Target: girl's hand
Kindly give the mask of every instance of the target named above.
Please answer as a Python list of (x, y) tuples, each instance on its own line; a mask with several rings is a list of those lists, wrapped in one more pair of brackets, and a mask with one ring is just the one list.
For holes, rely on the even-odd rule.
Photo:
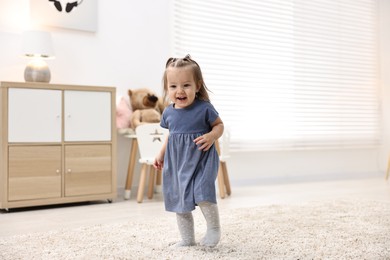
[(199, 146), (199, 150), (205, 151), (209, 150), (217, 139), (222, 136), (224, 126), (222, 121), (219, 116), (211, 125), (212, 129), (210, 132), (198, 137), (194, 139), (194, 143)]
[(163, 156), (158, 155), (155, 159), (153, 166), (158, 170), (162, 170), (164, 162), (163, 160)]
[(207, 133), (194, 139), (194, 143), (199, 146), (198, 149), (204, 151), (205, 151), (209, 150), (212, 146), (214, 144), (215, 140), (211, 134), (209, 133)]
[(154, 161), (153, 165), (157, 170), (161, 170), (163, 169), (164, 161), (164, 157), (167, 144), (168, 140), (168, 136), (167, 136), (164, 142), (163, 146), (161, 150), (156, 157)]

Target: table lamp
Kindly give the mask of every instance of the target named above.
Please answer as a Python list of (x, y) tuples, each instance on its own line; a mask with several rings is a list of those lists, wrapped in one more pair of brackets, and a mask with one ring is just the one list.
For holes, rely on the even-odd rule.
[(27, 65), (24, 72), (24, 77), (26, 82), (50, 82), (51, 74), (48, 66), (44, 59), (54, 59), (54, 52), (53, 48), (51, 35), (49, 32), (41, 31), (25, 31), (23, 34), (23, 55), (31, 60)]

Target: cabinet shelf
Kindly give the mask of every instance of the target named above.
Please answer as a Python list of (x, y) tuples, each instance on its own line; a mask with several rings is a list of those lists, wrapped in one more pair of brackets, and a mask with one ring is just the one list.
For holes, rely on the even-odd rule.
[(1, 82), (0, 100), (1, 144), (0, 169), (0, 208), (11, 208), (77, 202), (106, 199), (110, 201), (116, 197), (116, 148), (115, 109), (115, 87), (107, 87), (61, 85), (37, 83)]

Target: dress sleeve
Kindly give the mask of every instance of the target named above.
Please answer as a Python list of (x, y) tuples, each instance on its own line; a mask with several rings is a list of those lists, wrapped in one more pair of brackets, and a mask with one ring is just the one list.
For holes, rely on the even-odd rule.
[(167, 129), (168, 129), (168, 125), (166, 121), (166, 108), (163, 112), (162, 117), (161, 115), (160, 126)]
[(208, 105), (206, 117), (207, 122), (211, 125), (219, 116), (219, 114), (211, 103), (208, 104)]

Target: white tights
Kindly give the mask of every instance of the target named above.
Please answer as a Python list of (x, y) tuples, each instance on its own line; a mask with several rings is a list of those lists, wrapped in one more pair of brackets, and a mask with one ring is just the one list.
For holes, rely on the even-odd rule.
[(190, 246), (195, 245), (194, 224), (193, 216), (191, 212), (187, 213), (178, 213), (176, 214), (177, 218), (177, 222), (181, 237), (182, 237), (182, 241), (176, 244), (176, 246)]
[[(206, 234), (200, 242), (201, 246), (213, 247), (217, 245), (220, 239), (221, 233), (220, 226), (218, 209), (217, 204), (206, 202), (202, 202), (198, 204), (205, 218), (207, 225), (207, 229)], [(177, 246), (190, 246), (195, 245), (194, 224), (193, 216), (191, 212), (186, 213), (177, 213), (177, 221), (179, 229), (182, 239), (183, 240), (175, 245)]]
[(217, 245), (220, 239), (221, 233), (220, 223), (219, 218), (219, 214), (217, 204), (215, 204), (207, 202), (201, 202), (203, 203), (199, 203), (199, 205), (207, 223), (207, 230), (206, 234), (200, 242), (200, 245), (203, 246), (213, 247)]

